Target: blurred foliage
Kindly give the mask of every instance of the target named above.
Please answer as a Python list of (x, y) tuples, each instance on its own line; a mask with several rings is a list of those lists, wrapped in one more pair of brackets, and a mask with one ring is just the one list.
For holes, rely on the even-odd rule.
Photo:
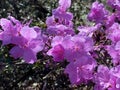
[[(63, 70), (67, 64), (66, 62), (62, 63), (56, 63), (52, 61), (40, 54), (38, 54), (38, 62), (33, 65), (30, 65), (26, 64), (20, 60), (15, 60), (9, 56), (8, 50), (12, 47), (10, 45), (6, 47), (2, 47), (0, 42), (0, 86), (0, 90), (24, 90), (24, 89), (31, 90), (59, 90), (63, 89), (67, 90), (78, 90), (76, 89), (83, 90), (93, 90), (93, 83), (91, 83), (91, 86), (87, 85), (83, 85), (79, 86), (71, 85), (67, 76), (63, 74)], [(44, 28), (46, 27), (45, 23), (46, 17), (51, 15), (52, 9), (56, 8), (58, 4), (58, 0), (0, 0), (0, 18), (5, 18), (10, 15), (14, 16), (15, 17), (19, 20), (24, 21), (32, 20), (32, 25), (35, 25), (40, 26), (43, 28)], [(95, 1), (96, 0), (72, 0), (72, 5), (70, 9), (68, 10), (71, 11), (74, 15), (74, 19), (73, 21), (75, 25), (75, 27), (80, 25), (84, 25), (89, 24), (88, 20), (86, 18), (91, 6), (91, 3)], [(46, 67), (46, 65), (49, 61), (50, 66)], [(103, 2), (106, 0), (99, 0), (97, 1)]]

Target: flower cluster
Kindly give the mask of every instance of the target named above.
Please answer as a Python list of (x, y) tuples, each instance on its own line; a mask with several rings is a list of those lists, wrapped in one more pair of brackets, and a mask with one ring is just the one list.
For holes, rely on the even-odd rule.
[[(49, 17), (47, 20), (48, 23), (49, 18), (54, 17), (54, 20), (57, 19), (59, 20), (55, 23), (50, 25), (49, 23), (48, 26), (48, 31), (52, 32), (54, 31), (53, 39), (52, 40), (51, 44), (52, 48), (46, 53), (51, 56), (52, 56), (54, 61), (58, 62), (62, 62), (63, 60), (67, 60), (69, 63), (66, 68), (65, 71), (65, 73), (69, 74), (69, 77), (72, 84), (79, 84), (85, 82), (83, 83), (87, 83), (88, 80), (92, 80), (93, 72), (96, 65), (96, 63), (95, 61), (90, 54), (90, 50), (91, 52), (93, 49), (94, 41), (93, 43), (92, 37), (88, 34), (92, 34), (91, 33), (85, 32), (81, 32), (75, 35), (75, 32), (73, 32), (73, 26), (72, 21), (71, 21), (73, 17), (71, 13), (66, 11), (67, 8), (70, 7), (71, 1), (69, 0), (68, 1), (64, 0), (60, 0), (59, 3), (59, 7), (57, 9), (53, 10), (53, 16)], [(54, 27), (56, 29), (54, 29), (50, 27)], [(84, 28), (79, 29), (80, 30)], [(95, 30), (90, 30), (93, 31)]]
[[(47, 51), (42, 55), (46, 55), (55, 62), (59, 62), (58, 63), (62, 62), (66, 60), (68, 64), (63, 72), (68, 75), (71, 83), (74, 84), (78, 85), (83, 83), (88, 84), (90, 80), (91, 82), (95, 83), (95, 85), (94, 89), (97, 90), (120, 90), (120, 35), (119, 37), (120, 31), (120, 0), (107, 0), (107, 4), (114, 10), (111, 11), (107, 10), (102, 3), (97, 2), (97, 1), (93, 3), (90, 11), (88, 15), (88, 20), (95, 24), (91, 25), (93, 26), (88, 25), (86, 26), (80, 26), (76, 29), (78, 29), (78, 33), (76, 33), (74, 29), (74, 25), (72, 21), (73, 19), (73, 15), (72, 13), (67, 11), (68, 9), (71, 5), (71, 0), (59, 0), (59, 4), (57, 8), (52, 11), (52, 16), (47, 17), (46, 22), (47, 27), (44, 34), (42, 31), (42, 29), (36, 26), (32, 27), (29, 26), (30, 23), (28, 23), (24, 24), (14, 18), (15, 17), (9, 16), (7, 20), (4, 18), (0, 19), (0, 24), (1, 28), (0, 33), (0, 39), (2, 42), (2, 46), (12, 44), (13, 46), (9, 52), (11, 56), (15, 58), (15, 59), (20, 58), (24, 59), (26, 63), (28, 63), (32, 64), (37, 61), (37, 53), (41, 51)], [(93, 56), (97, 56), (97, 52), (96, 54), (95, 51), (99, 51), (98, 48), (103, 48), (107, 51), (111, 58), (112, 65), (108, 67), (104, 65), (100, 65), (101, 63), (100, 59), (97, 59)], [(98, 32), (102, 32), (106, 35), (105, 36), (111, 43), (97, 45), (94, 36)], [(101, 38), (100, 36), (98, 39)]]
[(52, 16), (48, 17), (47, 18), (46, 23), (48, 28), (47, 29), (48, 34), (54, 36), (56, 35), (61, 36), (70, 35), (74, 35), (73, 24), (72, 20), (73, 18), (73, 14), (69, 12), (67, 12), (67, 10), (70, 6), (71, 4), (71, 0), (60, 0), (59, 3), (59, 4), (58, 8), (54, 9), (52, 12)]
[(69, 76), (71, 83), (75, 84), (79, 84), (85, 82), (87, 82), (87, 80), (91, 80), (92, 78), (93, 72), (96, 65), (96, 62), (95, 61), (91, 56), (89, 52), (90, 51), (93, 49), (93, 42), (91, 38), (89, 37), (87, 37), (79, 35), (71, 36), (69, 35), (64, 37), (60, 36), (57, 36), (53, 38), (52, 44), (52, 48), (48, 51), (48, 55), (52, 56), (54, 61), (59, 62), (64, 61), (62, 60), (67, 60), (69, 63), (66, 68), (64, 72), (69, 74)]
[(105, 32), (106, 36), (106, 38), (110, 40), (111, 42), (110, 44), (106, 45), (101, 45), (109, 52), (107, 53), (111, 56), (113, 65), (115, 67), (109, 68), (106, 66), (102, 65), (98, 65), (98, 67), (97, 71), (94, 75), (94, 77), (93, 81), (95, 84), (94, 90), (119, 90), (120, 88), (120, 79), (119, 75), (120, 69), (120, 61), (119, 57), (120, 59), (120, 53), (119, 55), (120, 49), (120, 39), (119, 35), (120, 31), (119, 16), (120, 16), (119, 12), (120, 4), (119, 6), (120, 0), (107, 0), (107, 4), (114, 10), (112, 11), (110, 11), (106, 10), (103, 4), (96, 2), (94, 2), (92, 6), (89, 14), (88, 15), (88, 19), (96, 24), (95, 25), (96, 28), (96, 25), (100, 25), (99, 29), (104, 32)]

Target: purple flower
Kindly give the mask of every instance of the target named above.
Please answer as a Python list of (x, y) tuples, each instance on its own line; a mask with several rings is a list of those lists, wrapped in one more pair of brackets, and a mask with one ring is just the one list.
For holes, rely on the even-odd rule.
[(104, 89), (111, 90), (120, 90), (120, 75), (119, 77), (120, 73), (120, 66), (119, 65), (110, 69), (108, 69), (108, 67), (101, 65), (98, 67), (97, 74), (95, 76), (95, 85), (94, 89), (97, 90), (106, 90)]
[[(61, 58), (62, 56), (62, 59), (64, 55), (64, 57), (68, 62), (72, 62), (80, 58), (81, 58), (82, 55), (86, 55), (86, 52), (89, 56), (90, 53), (88, 52), (93, 50), (93, 42), (91, 38), (89, 37), (77, 35), (74, 36), (68, 35), (64, 37), (60, 36), (55, 36), (57, 37), (53, 38), (52, 43), (51, 42), (52, 48), (47, 52), (51, 52), (49, 54), (50, 56), (54, 56), (52, 57), (54, 58), (61, 55), (61, 52), (62, 54)], [(60, 51), (60, 53), (58, 53), (59, 49)], [(57, 53), (55, 54), (56, 51)], [(56, 61), (58, 60), (53, 60)]]
[(11, 56), (15, 57), (13, 58), (18, 58), (22, 57), (25, 61), (25, 62), (29, 63), (33, 64), (32, 63), (36, 62), (37, 58), (36, 56), (38, 52), (42, 50), (44, 46), (44, 42), (43, 42), (42, 38), (38, 38), (38, 36), (41, 37), (43, 37), (38, 35), (40, 34), (36, 32), (34, 28), (31, 28), (27, 26), (23, 26), (25, 27), (21, 28), (20, 35), (19, 37), (21, 37), (21, 40), (19, 41), (14, 42), (16, 43), (16, 46), (11, 49), (10, 52)]
[(95, 75), (95, 79), (94, 77), (95, 81), (94, 79), (95, 85), (94, 90), (104, 90), (110, 87), (111, 83), (109, 82), (110, 80), (110, 73), (108, 67), (101, 65), (98, 67), (97, 74)]
[(118, 23), (114, 23), (112, 26), (107, 29), (106, 33), (108, 38), (112, 40), (113, 43), (115, 43), (120, 40), (120, 25)]
[(107, 0), (107, 4), (109, 5), (114, 9), (120, 10), (120, 0)]
[(96, 23), (101, 23), (105, 20), (106, 20), (108, 13), (109, 12), (105, 9), (103, 4), (99, 4), (97, 1), (93, 3), (89, 14), (88, 13), (88, 18), (90, 21), (94, 21)]
[(0, 19), (0, 26), (2, 27), (2, 31), (0, 33), (0, 40), (2, 40), (3, 45), (12, 44), (14, 44), (14, 46), (10, 51), (11, 56), (15, 58), (15, 59), (19, 58), (23, 58), (25, 61), (25, 62), (33, 64), (35, 61), (36, 63), (37, 58), (36, 56), (38, 52), (43, 50), (44, 46), (44, 42), (43, 37), (41, 33), (41, 29), (38, 27), (29, 27), (29, 24), (26, 24), (24, 25), (13, 17), (12, 16), (8, 16), (9, 20), (4, 18)]
[(7, 19), (3, 18), (1, 19), (0, 20), (0, 25), (2, 28), (1, 32), (0, 33), (0, 40), (2, 40), (2, 44), (5, 45), (9, 44), (13, 42), (15, 37), (19, 35), (19, 33), (18, 33), (20, 28), (21, 28), (22, 25), (19, 23), (20, 24), (16, 23), (15, 24), (15, 25), (12, 23), (13, 22)]
[(116, 11), (114, 16), (116, 17), (116, 22), (119, 22), (120, 20), (120, 11), (118, 11), (120, 10)]
[(56, 26), (54, 25), (58, 24), (58, 23), (57, 19), (58, 20), (57, 18), (55, 22), (55, 17), (53, 16), (49, 16), (51, 17), (47, 17), (46, 21), (46, 25), (49, 26)]
[(112, 41), (112, 44), (108, 46), (107, 47), (106, 49), (112, 58), (113, 64), (115, 65), (120, 63), (120, 58), (119, 60), (120, 56), (120, 53), (119, 55), (120, 51), (120, 25), (118, 23), (114, 23), (113, 25), (106, 30), (107, 37)]
[(111, 74), (111, 78), (110, 83), (111, 81), (111, 85), (110, 89), (107, 90), (120, 90), (120, 65), (117, 66), (112, 68), (111, 68), (110, 72)]
[(112, 61), (114, 65), (119, 64), (120, 63), (120, 59), (119, 50), (116, 50), (114, 45), (110, 45), (112, 46), (107, 46), (107, 48), (106, 49), (112, 58)]
[(78, 84), (76, 85), (83, 83), (87, 83), (88, 81), (93, 79), (93, 72), (96, 65), (96, 64), (93, 58), (88, 55), (82, 55), (84, 56), (80, 56), (82, 57), (73, 62), (70, 62), (70, 65), (69, 63), (65, 69), (65, 74), (66, 72), (69, 76), (70, 82), (73, 84)]
[(60, 0), (59, 3), (59, 4), (58, 8), (54, 9), (52, 12), (52, 16), (48, 17), (47, 18), (46, 23), (48, 27), (47, 30), (49, 35), (54, 35), (52, 36), (56, 35), (60, 35), (63, 36), (61, 35), (72, 34), (70, 35), (74, 34), (73, 28), (73, 24), (72, 20), (73, 18), (73, 14), (69, 12), (65, 11), (70, 7), (71, 3), (71, 0)]
[(104, 20), (103, 24), (104, 24), (106, 28), (108, 28), (112, 26), (115, 22), (115, 18), (116, 18), (115, 14), (111, 14), (113, 15), (108, 15), (106, 20)]
[(88, 37), (88, 38), (77, 35), (76, 36), (70, 37), (66, 37), (62, 44), (65, 48), (65, 58), (70, 62), (78, 59), (83, 55), (87, 53), (88, 55), (90, 50), (91, 52), (93, 49), (93, 43), (92, 39)]

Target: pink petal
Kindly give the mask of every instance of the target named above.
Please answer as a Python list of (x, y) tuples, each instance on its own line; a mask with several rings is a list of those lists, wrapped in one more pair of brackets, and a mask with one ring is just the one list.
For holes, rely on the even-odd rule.
[(37, 33), (34, 29), (27, 26), (26, 26), (22, 28), (20, 32), (21, 35), (25, 38), (29, 40), (33, 39), (37, 37)]

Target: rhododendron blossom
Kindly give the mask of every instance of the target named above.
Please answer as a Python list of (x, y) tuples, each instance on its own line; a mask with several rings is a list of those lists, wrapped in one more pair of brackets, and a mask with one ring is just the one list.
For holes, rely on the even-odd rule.
[(90, 13), (88, 15), (88, 19), (95, 22), (95, 23), (99, 23), (104, 22), (102, 21), (106, 19), (109, 12), (105, 9), (103, 4), (98, 4), (100, 3), (96, 1), (96, 2), (93, 3), (91, 9)]
[(94, 90), (106, 90), (104, 89), (113, 90), (119, 90), (120, 88), (120, 75), (119, 77), (120, 71), (120, 66), (114, 67), (110, 69), (108, 69), (108, 67), (102, 65), (98, 67), (98, 72), (95, 76), (95, 78), (96, 82), (95, 80), (96, 84)]
[[(38, 33), (34, 28), (35, 27), (29, 27), (27, 24), (27, 26), (20, 23), (19, 21), (12, 17), (8, 17), (10, 18), (10, 20), (2, 18), (0, 21), (1, 24), (0, 24), (2, 28), (3, 31), (0, 32), (0, 38), (3, 42), (3, 45), (12, 44), (16, 45), (10, 50), (10, 52), (11, 56), (15, 58), (16, 59), (22, 57), (25, 61), (25, 62), (29, 63), (33, 63), (36, 62), (37, 59), (36, 54), (43, 49), (44, 45), (44, 43), (42, 39), (42, 35), (39, 35), (40, 30), (40, 28)], [(14, 21), (14, 25), (13, 23)]]
[(109, 5), (114, 9), (120, 10), (120, 0), (107, 0), (108, 5)]
[(77, 61), (72, 62), (69, 64), (67, 66), (65, 70), (65, 73), (68, 73), (69, 75), (70, 80), (72, 84), (78, 84), (76, 85), (83, 83), (87, 83), (88, 81), (93, 79), (93, 76), (94, 72), (93, 72), (96, 65), (96, 63), (94, 59), (88, 55), (82, 55), (84, 56), (80, 56), (82, 57), (76, 60)]

